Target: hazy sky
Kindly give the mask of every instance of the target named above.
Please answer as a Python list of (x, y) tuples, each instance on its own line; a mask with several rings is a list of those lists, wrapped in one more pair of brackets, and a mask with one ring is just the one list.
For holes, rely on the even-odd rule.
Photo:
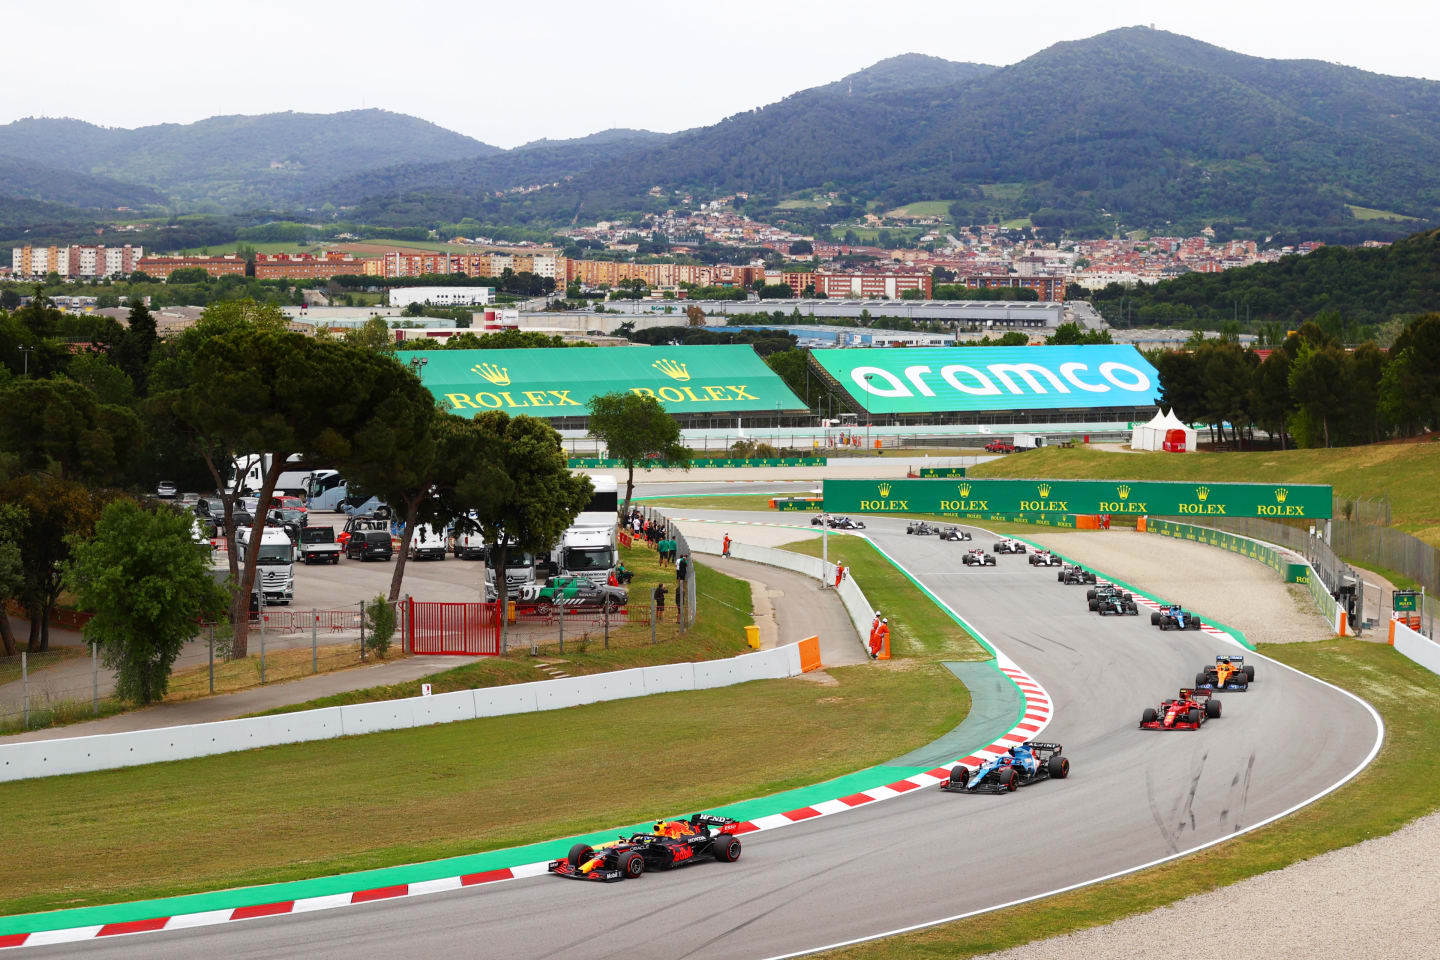
[(668, 131), (703, 125), (855, 71), (881, 59), (909, 51), (1003, 65), (1016, 62), (1055, 42), (1083, 38), (1112, 28), (1146, 23), (1255, 56), (1328, 60), (1383, 73), (1440, 79), (1434, 39), (1440, 30), (1440, 3), (1375, 0), (1361, 4), (1313, 0), (1211, 0), (1203, 5), (1101, 0), (1014, 3), (905, 0), (666, 2), (554, 0), (545, 3), (356, 1), (334, 4), (268, 0), (223, 4), (200, 0), (75, 0), (63, 5), (0, 0), (0, 19), (8, 36), (0, 123), (26, 116), (70, 116), (113, 127), (191, 121), (222, 113), (328, 112), (372, 106), (412, 114), (504, 148), (542, 137), (559, 139), (619, 126)]

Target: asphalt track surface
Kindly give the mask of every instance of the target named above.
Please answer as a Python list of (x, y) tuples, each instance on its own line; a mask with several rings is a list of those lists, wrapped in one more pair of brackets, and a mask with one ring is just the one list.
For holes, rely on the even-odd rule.
[(1103, 618), (1088, 612), (1083, 587), (1060, 585), (1054, 568), (1031, 567), (1023, 556), (1000, 556), (997, 568), (963, 567), (961, 553), (995, 539), (981, 531), (972, 545), (905, 536), (901, 520), (876, 519), (868, 531), (875, 541), (1049, 690), (1056, 718), (1041, 737), (1062, 744), (1073, 765), (1069, 780), (1045, 782), (1009, 795), (962, 796), (928, 789), (749, 837), (737, 864), (709, 862), (606, 886), (544, 877), (334, 910), (27, 950), (25, 954), (109, 958), (269, 957), (388, 958), (399, 956), (501, 957), (760, 958), (797, 952), (1014, 901), (1144, 864), (1228, 835), (1307, 800), (1345, 777), (1370, 754), (1378, 732), (1369, 711), (1345, 694), (1261, 658), (1251, 692), (1222, 694), (1223, 716), (1196, 732), (1139, 731), (1139, 712), (1192, 681), (1196, 670), (1222, 650), (1213, 638), (1152, 628), (1147, 617)]

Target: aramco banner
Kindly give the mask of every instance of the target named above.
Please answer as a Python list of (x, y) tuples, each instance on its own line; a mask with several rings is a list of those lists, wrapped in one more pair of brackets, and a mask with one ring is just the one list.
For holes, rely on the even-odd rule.
[(871, 414), (901, 414), (1010, 409), (1035, 409), (1155, 406), (1159, 401), (1159, 374), (1133, 345), (1087, 345), (1075, 346), (824, 349), (812, 351), (817, 362)]
[(1332, 516), (1332, 488), (1328, 485), (1288, 484), (1070, 480), (969, 479), (838, 480), (826, 479), (823, 483), (824, 510), (842, 513), (912, 513), (978, 518), (992, 514), (1040, 515), (1067, 514), (1094, 514), (1199, 517), (1211, 516), (1320, 519)]
[(546, 418), (588, 415), (588, 400), (597, 395), (625, 391), (656, 398), (671, 414), (693, 414), (805, 410), (805, 405), (747, 344), (728, 345), (643, 347), (580, 347), (537, 349), (397, 351), (401, 363), (416, 362), (423, 383), (450, 412), (468, 417), (488, 408)]

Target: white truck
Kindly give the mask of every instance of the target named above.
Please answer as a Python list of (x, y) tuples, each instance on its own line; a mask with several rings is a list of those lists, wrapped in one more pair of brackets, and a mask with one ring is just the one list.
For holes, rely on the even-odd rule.
[(604, 527), (572, 527), (566, 530), (555, 552), (557, 575), (583, 578), (607, 584), (618, 557), (615, 525)]
[(238, 528), (236, 535), (237, 556), (241, 565), (245, 564), (252, 549), (257, 551), (256, 577), (266, 603), (288, 604), (293, 600), (295, 548), (287, 534), (280, 528), (266, 526), (260, 535), (259, 542), (255, 543), (255, 527)]
[(599, 528), (614, 529), (617, 523), (619, 509), (618, 482), (614, 477), (601, 475), (590, 477), (593, 487), (592, 499), (572, 523), (572, 527)]
[(446, 559), (446, 540), (442, 531), (428, 524), (418, 524), (413, 532), (409, 546), (409, 560), (416, 561), (424, 559), (442, 560)]
[(1014, 436), (1013, 445), (1017, 451), (1035, 449), (1043, 446), (1047, 443), (1045, 437), (1037, 435), (1016, 433)]
[[(537, 581), (535, 557), (531, 554), (512, 546), (507, 549), (505, 577), (507, 585), (507, 595), (512, 599), (518, 596), (522, 587), (534, 585)], [(490, 547), (485, 553), (485, 595), (488, 602), (498, 599), (498, 593), (496, 585), (496, 572), (498, 561), (498, 551)]]

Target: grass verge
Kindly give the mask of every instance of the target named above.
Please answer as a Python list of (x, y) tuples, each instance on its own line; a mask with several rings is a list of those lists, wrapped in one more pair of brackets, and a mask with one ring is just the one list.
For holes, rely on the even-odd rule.
[[(28, 810), (26, 827), (6, 838), (6, 860), (26, 867), (10, 872), (0, 898), (0, 914), (30, 912), (313, 877), (495, 849), (705, 808), (818, 782), (884, 761), (942, 735), (965, 718), (969, 699), (951, 674), (937, 663), (900, 662), (880, 670), (869, 664), (830, 670), (838, 685), (780, 680), (287, 746), (128, 769), (0, 785), (0, 806)], [(656, 743), (700, 745), (703, 776), (696, 776), (696, 750), (654, 751)], [(776, 731), (784, 731), (786, 750), (774, 750)]]
[[(67, 660), (89, 656), (89, 647), (52, 646), (50, 650), (25, 654), (25, 670), (32, 676), (37, 672), (56, 665)], [(22, 679), (21, 655), (17, 653), (14, 657), (0, 657), (0, 684), (5, 684)]]
[(797, 493), (792, 495), (782, 494), (750, 494), (659, 497), (654, 499), (642, 498), (646, 506), (677, 509), (712, 510), (768, 511), (774, 514), (777, 522), (795, 522), (799, 524), (808, 524), (813, 511), (774, 511), (770, 506), (770, 501), (776, 497), (801, 495)]
[(1390, 833), (1440, 806), (1440, 779), (1415, 773), (1440, 768), (1440, 742), (1432, 734), (1440, 702), (1440, 678), (1386, 646), (1344, 637), (1311, 644), (1261, 644), (1259, 652), (1343, 687), (1366, 699), (1380, 712), (1387, 726), (1386, 744), (1371, 765), (1345, 787), (1277, 823), (1199, 853), (1144, 872), (1022, 906), (834, 952), (831, 956), (869, 960), (881, 958), (972, 957), (1032, 942), (1040, 931), (1049, 938), (1140, 913), (1332, 850)]
[[(843, 563), (861, 586), (868, 600), (890, 620), (892, 656), (931, 660), (987, 660), (991, 656), (977, 641), (919, 588), (908, 576), (865, 540), (855, 537), (837, 535), (829, 538), (828, 557), (829, 561)], [(782, 549), (811, 556), (820, 556), (821, 546), (818, 538), (785, 545)]]

